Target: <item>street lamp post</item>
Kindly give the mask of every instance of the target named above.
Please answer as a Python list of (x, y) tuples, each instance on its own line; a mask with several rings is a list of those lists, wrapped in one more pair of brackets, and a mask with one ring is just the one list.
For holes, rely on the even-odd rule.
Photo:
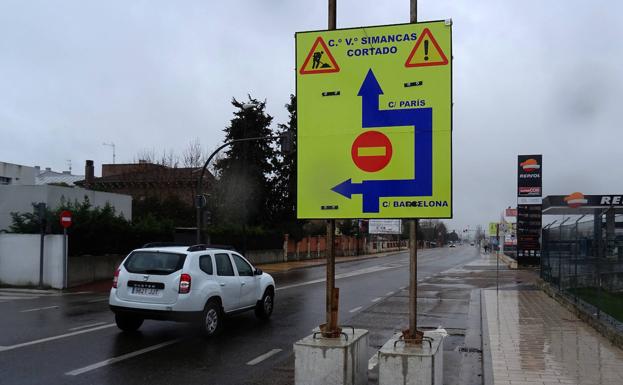
[(196, 243), (201, 245), (202, 215), (203, 207), (206, 205), (203, 188), (205, 172), (209, 164), (219, 151), (235, 143), (255, 141), (280, 139), (285, 138), (289, 138), (289, 134), (284, 134), (282, 135), (278, 135), (262, 137), (256, 137), (237, 139), (226, 142), (215, 150), (208, 158), (204, 164), (197, 182), (196, 209), (196, 222), (197, 226), (196, 233)]

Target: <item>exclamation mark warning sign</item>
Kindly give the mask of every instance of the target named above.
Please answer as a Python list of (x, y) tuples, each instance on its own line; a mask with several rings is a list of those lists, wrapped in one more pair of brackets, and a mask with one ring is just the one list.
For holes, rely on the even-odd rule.
[(405, 63), (405, 67), (435, 66), (448, 64), (448, 59), (428, 28), (425, 28), (416, 42), (414, 47)]

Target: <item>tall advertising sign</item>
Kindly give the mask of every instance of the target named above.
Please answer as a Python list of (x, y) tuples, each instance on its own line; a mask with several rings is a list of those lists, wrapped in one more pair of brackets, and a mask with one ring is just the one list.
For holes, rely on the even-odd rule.
[(542, 155), (519, 155), (517, 168), (518, 172), (517, 195), (517, 261), (519, 265), (533, 265), (539, 263), (540, 255), (540, 238), (542, 222)]

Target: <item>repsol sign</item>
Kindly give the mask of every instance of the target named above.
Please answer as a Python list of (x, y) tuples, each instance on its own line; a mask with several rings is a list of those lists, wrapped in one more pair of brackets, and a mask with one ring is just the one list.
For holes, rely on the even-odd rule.
[(623, 203), (623, 196), (621, 195), (604, 195), (600, 197), (600, 205), (608, 206), (615, 205), (622, 205)]

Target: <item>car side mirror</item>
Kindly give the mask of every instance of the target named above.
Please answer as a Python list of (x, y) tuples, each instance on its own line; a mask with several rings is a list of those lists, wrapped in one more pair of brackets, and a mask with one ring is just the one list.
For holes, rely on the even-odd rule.
[(262, 275), (263, 273), (263, 271), (261, 269), (257, 268), (255, 268), (254, 275)]

